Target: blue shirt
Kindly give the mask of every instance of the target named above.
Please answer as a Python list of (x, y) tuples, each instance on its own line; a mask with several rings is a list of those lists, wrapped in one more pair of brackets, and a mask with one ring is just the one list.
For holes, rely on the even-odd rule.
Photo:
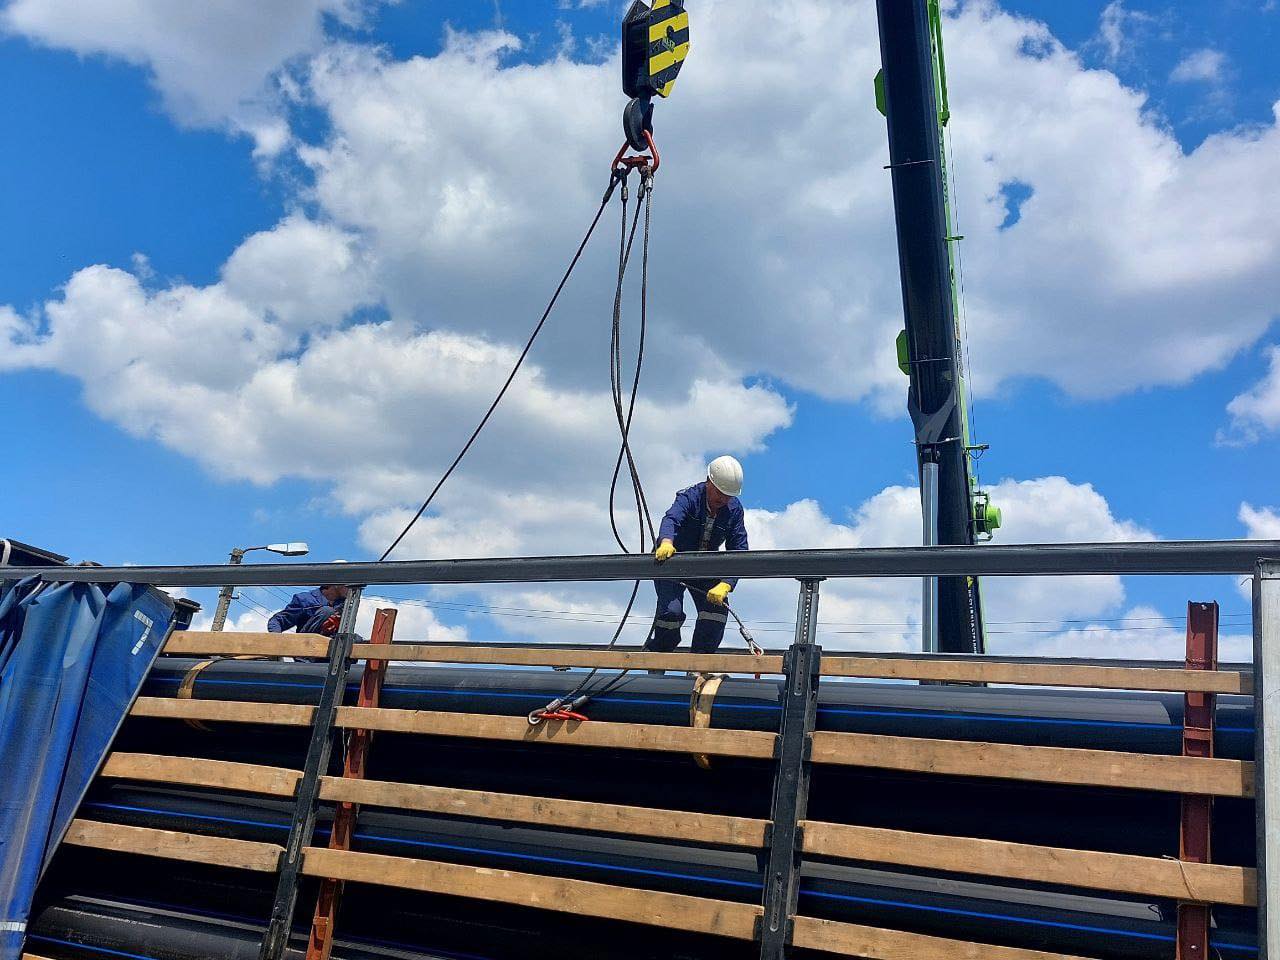
[(268, 631), (274, 634), (292, 629), (299, 629), (315, 616), (322, 608), (331, 607), (335, 612), (340, 611), (343, 605), (343, 600), (329, 601), (320, 589), (316, 589), (298, 593), (294, 595), (285, 609), (274, 614), (268, 622)]
[[(733, 496), (712, 518), (708, 518), (706, 491), (706, 480), (678, 492), (673, 503), (662, 520), (658, 540), (671, 539), (678, 552), (719, 550), (722, 545), (729, 551), (748, 550), (748, 540), (745, 525), (745, 511), (739, 499)], [(735, 578), (728, 581), (732, 586), (737, 586)]]

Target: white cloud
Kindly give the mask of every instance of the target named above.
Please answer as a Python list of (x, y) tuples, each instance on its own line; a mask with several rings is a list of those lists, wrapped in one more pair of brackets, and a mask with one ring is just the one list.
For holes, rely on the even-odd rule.
[(386, 598), (370, 593), (362, 597), (360, 609), (357, 617), (356, 632), (367, 637), (371, 634), (375, 613), (381, 609), (393, 609), (397, 612), (394, 636), (395, 642), (465, 643), (469, 641), (468, 630), (462, 626), (442, 624), (433, 609), (419, 602)]
[(1134, 32), (1154, 23), (1154, 18), (1147, 13), (1127, 9), (1122, 0), (1112, 0), (1103, 10), (1100, 16), (1098, 32), (1095, 42), (1102, 49), (1107, 61), (1112, 64), (1122, 61), (1133, 52), (1135, 41), (1133, 36)]
[[(375, 614), (380, 609), (395, 609), (397, 614), (394, 638), (396, 642), (421, 642), (466, 643), (469, 639), (466, 627), (441, 623), (434, 610), (418, 601), (386, 598), (368, 592), (362, 599), (357, 618), (356, 632), (367, 638), (371, 633)], [(269, 615), (284, 606), (284, 598), (260, 589), (243, 588), (237, 591), (239, 600), (233, 603), (224, 630), (237, 632), (266, 632)], [(213, 617), (213, 607), (200, 611), (193, 620), (191, 630), (209, 630)], [(177, 597), (181, 591), (169, 591)]]
[[(0, 311), (0, 367), (50, 369), (80, 378), (91, 409), (134, 433), (153, 436), (224, 475), (268, 483), (289, 475), (317, 481), (360, 525), (360, 546), (378, 554), (443, 469), (502, 380), (602, 191), (617, 138), (616, 62), (513, 62), (521, 39), (502, 31), (449, 34), (439, 55), (395, 60), (384, 49), (330, 43), (297, 73), (297, 93), (327, 117), (325, 138), (298, 150), (316, 179), (296, 198), (305, 210), (242, 242), (213, 284), (158, 283), (144, 271), (87, 266), (34, 315)], [(905, 386), (892, 355), (901, 307), (883, 124), (867, 84), (880, 62), (872, 3), (800, 0), (784, 10), (761, 0), (707, 0), (699, 9), (699, 47), (657, 120), (665, 160), (656, 193), (647, 365), (634, 442), (657, 512), (714, 452), (760, 450), (793, 416), (775, 383), (901, 411)], [(1267, 328), (1279, 293), (1280, 132), (1274, 124), (1216, 134), (1188, 154), (1150, 110), (1145, 97), (1061, 46), (1043, 25), (973, 0), (947, 21), (957, 181), (978, 394), (1020, 377), (1043, 377), (1076, 395), (1096, 397), (1187, 380), (1224, 363)], [(616, 451), (605, 380), (617, 210), (613, 210), (501, 411), (401, 555), (586, 552), (612, 549), (603, 495)], [(110, 28), (100, 37), (74, 35), (62, 5), (19, 0), (6, 10), (47, 42), (146, 61), (193, 121), (236, 110), (289, 55), (315, 46), (323, 13), (354, 17), (359, 8), (336, 0), (289, 6), (301, 28), (226, 66), (196, 70), (188, 88), (167, 77), (208, 13), (177, 14), (135, 51)], [(757, 543), (905, 542), (919, 536), (914, 490), (892, 487), (842, 523), (824, 517), (799, 485), (787, 510), (753, 514)], [(1010, 524), (1004, 539), (1143, 537), (1149, 533), (1115, 518), (1092, 488), (1051, 478), (998, 487)], [(1048, 584), (1029, 580), (989, 585), (991, 608), (1089, 616), (1120, 612), (1124, 586), (1109, 577)], [(899, 582), (824, 599), (843, 619), (902, 624), (884, 643), (907, 644), (917, 587)], [(1009, 230), (1001, 186), (1017, 180), (1033, 191)], [(742, 596), (785, 619), (795, 600), (760, 589)], [(203, 98), (207, 78), (226, 68), (230, 79)], [(289, 137), (272, 114), (274, 148)], [(199, 57), (226, 56), (212, 40)], [(637, 329), (629, 292), (626, 331)]]
[(1216, 84), (1223, 80), (1228, 61), (1227, 56), (1221, 51), (1210, 48), (1204, 48), (1187, 54), (1172, 70), (1170, 78), (1173, 82), (1186, 83), (1198, 82)]
[(1217, 435), (1218, 442), (1227, 445), (1245, 445), (1255, 442), (1265, 434), (1273, 433), (1280, 428), (1280, 346), (1272, 346), (1266, 351), (1269, 359), (1268, 371), (1261, 380), (1231, 400), (1227, 407), (1229, 422)]
[[(1272, 318), (1280, 281), (1270, 264), (1280, 255), (1280, 230), (1259, 197), (1280, 199), (1280, 135), (1274, 125), (1219, 134), (1187, 154), (1137, 91), (1127, 89), (1110, 73), (1087, 69), (1041, 25), (980, 2), (967, 4), (947, 28), (969, 323), (975, 344), (976, 393), (991, 392), (1013, 377), (1045, 377), (1078, 396), (1100, 397), (1156, 385), (1180, 384), (1221, 365), (1260, 335)], [(658, 130), (672, 174), (659, 180), (655, 265), (663, 306), (652, 348), (675, 377), (688, 376), (688, 358), (706, 350), (737, 372), (763, 371), (830, 398), (877, 397), (887, 409), (900, 409), (902, 388), (891, 350), (900, 309), (882, 122), (870, 100), (831, 97), (832, 89), (858, 89), (879, 63), (872, 7), (809, 1), (786, 13), (711, 2), (699, 12), (704, 40), (685, 71), (679, 96), (659, 106)], [(452, 35), (443, 55), (400, 62), (348, 47), (317, 60), (311, 88), (334, 120), (333, 138), (302, 153), (317, 175), (317, 196), (339, 221), (371, 236), (396, 313), (421, 318), (466, 312), (483, 318), (490, 333), (526, 315), (520, 308), (572, 244), (600, 183), (600, 158), (616, 136), (612, 62), (596, 65), (564, 60), (506, 66), (502, 55), (519, 41), (508, 34)], [(1016, 180), (1034, 192), (1014, 229), (1000, 230), (1006, 211), (1000, 187)], [(771, 131), (744, 156), (735, 145), (747, 128)], [(743, 74), (737, 52), (746, 45), (765, 67)], [(581, 91), (572, 115), (563, 110), (564, 89)], [(555, 128), (555, 151), (529, 151)], [(504, 276), (481, 278), (480, 270), (503, 262)], [(439, 270), (459, 281), (445, 288), (431, 281)], [(1096, 163), (1099, 142), (1107, 142), (1107, 163)], [(683, 237), (675, 253), (662, 236)]]
[(271, 76), (293, 58), (317, 49), (324, 40), (326, 17), (353, 27), (378, 0), (272, 0), (266, 3), (242, 0), (214, 3), (143, 0), (11, 0), (0, 12), (0, 28), (40, 43), (86, 55), (106, 55), (147, 69), (169, 113), (184, 124), (219, 125), (230, 120), (240, 129), (255, 135), (261, 153), (276, 153), (287, 143), (287, 132), (274, 115)]
[[(922, 539), (918, 489), (895, 485), (867, 500), (843, 524), (829, 519), (813, 501), (799, 501), (778, 512), (749, 510), (748, 520), (753, 549), (919, 545)], [(1001, 542), (1097, 542), (1152, 539), (1151, 532), (1113, 515), (1105, 499), (1089, 484), (1075, 484), (1059, 476), (1026, 481), (1004, 480), (991, 488), (992, 499), (1002, 507), (1006, 521)], [(983, 583), (984, 617), (995, 625), (989, 641), (993, 652), (1013, 652), (1028, 643), (1027, 621), (1052, 624), (1068, 619), (1108, 616), (1120, 612), (1126, 594), (1121, 579), (1113, 576), (989, 578)], [(919, 649), (919, 581), (900, 580), (828, 581), (822, 585), (821, 614), (823, 643), (837, 649)], [(743, 614), (766, 620), (793, 614), (795, 599), (793, 583), (746, 583), (734, 597)], [(1128, 656), (1122, 644), (1111, 656)]]
[(1275, 508), (1265, 507), (1256, 507), (1244, 501), (1240, 506), (1238, 517), (1240, 521), (1246, 528), (1246, 538), (1251, 539), (1280, 540), (1280, 513)]

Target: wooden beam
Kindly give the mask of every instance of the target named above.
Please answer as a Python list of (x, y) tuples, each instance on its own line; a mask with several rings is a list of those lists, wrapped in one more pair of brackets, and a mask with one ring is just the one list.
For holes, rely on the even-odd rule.
[(928, 773), (1061, 784), (1140, 789), (1177, 793), (1192, 792), (1217, 796), (1252, 797), (1255, 766), (1251, 762), (1081, 749), (1000, 744), (819, 731), (813, 735), (813, 762)]
[(517, 717), (379, 708), (341, 707), (338, 711), (337, 725), (350, 729), (362, 728), (380, 731), (577, 746), (644, 750), (767, 759), (773, 757), (776, 735), (768, 732), (725, 729), (697, 729), (670, 726), (605, 722), (545, 721), (532, 727), (524, 717)]
[(101, 772), (103, 776), (122, 779), (206, 787), (285, 797), (294, 795), (302, 771), (261, 765), (195, 758), (116, 752), (109, 757)]
[[(394, 645), (392, 658), (399, 661), (571, 667), (615, 669), (660, 669), (697, 672), (753, 674), (758, 673), (782, 674), (783, 658), (779, 655), (753, 656), (749, 654), (698, 654), (599, 649), (561, 648), (554, 646), (497, 647), (473, 645), (400, 644)], [(356, 644), (352, 654), (358, 659), (388, 655), (371, 644)]]
[(887, 929), (871, 927), (809, 917), (798, 916), (794, 920), (793, 942), (795, 946), (870, 960), (1087, 960), (1076, 956), (952, 940)]
[(1061, 885), (1166, 898), (1250, 907), (1256, 905), (1256, 871), (1243, 867), (1192, 863), (1148, 857), (1076, 850), (1005, 842), (914, 833), (885, 829), (810, 821), (804, 824), (804, 851), (814, 855)]
[(1045, 686), (1180, 692), (1197, 692), (1252, 695), (1253, 674), (1231, 671), (1201, 671), (1171, 668), (1138, 668), (1069, 664), (1011, 662), (996, 660), (948, 660), (932, 658), (893, 658), (837, 655), (824, 656), (822, 667), (823, 676)]
[(328, 639), (318, 634), (287, 634), (257, 632), (174, 631), (161, 652), (170, 655), (193, 655), (326, 657), (329, 644)]
[(408, 784), (325, 777), (320, 794), (326, 800), (474, 818), (556, 826), (566, 829), (587, 830), (716, 845), (754, 847), (764, 846), (767, 821), (755, 819), (588, 802)]
[(310, 727), (315, 707), (303, 705), (210, 700), (182, 700), (160, 697), (138, 697), (130, 716), (141, 717), (200, 720)]
[(284, 848), (275, 844), (177, 832), (159, 829), (76, 819), (69, 827), (64, 842), (72, 845), (264, 872), (276, 872)]
[(511, 872), (503, 870), (323, 848), (310, 847), (305, 850), (303, 874), (523, 906), (571, 914), (659, 926), (666, 928), (750, 940), (763, 909), (758, 905), (719, 901), (684, 895), (621, 887), (586, 881)]

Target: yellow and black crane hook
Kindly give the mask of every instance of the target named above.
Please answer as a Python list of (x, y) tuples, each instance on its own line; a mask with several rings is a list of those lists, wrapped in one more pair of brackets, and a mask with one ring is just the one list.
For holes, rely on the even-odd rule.
[(652, 5), (640, 0), (634, 0), (624, 16), (622, 27), (622, 64), (624, 93), (631, 99), (624, 111), (623, 122), (626, 144), (636, 151), (653, 150), (652, 131), (653, 99), (655, 95), (665, 98), (669, 96), (689, 50), (689, 21), (684, 0), (653, 0)]

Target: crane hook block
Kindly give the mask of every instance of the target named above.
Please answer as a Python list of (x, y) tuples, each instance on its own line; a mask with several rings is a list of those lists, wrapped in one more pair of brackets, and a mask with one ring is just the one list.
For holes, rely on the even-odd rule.
[(631, 99), (624, 113), (624, 130), (628, 142), (634, 150), (642, 150), (646, 147), (645, 132), (652, 133), (652, 97), (669, 97), (689, 49), (689, 23), (683, 0), (653, 0), (652, 6), (641, 0), (634, 0), (625, 15), (622, 27), (622, 64), (624, 93)]
[(623, 85), (626, 95), (633, 98), (645, 98), (657, 95), (665, 98), (669, 96), (689, 50), (689, 21), (683, 0), (653, 0), (652, 8), (642, 0), (634, 0), (624, 17), (623, 26)]

